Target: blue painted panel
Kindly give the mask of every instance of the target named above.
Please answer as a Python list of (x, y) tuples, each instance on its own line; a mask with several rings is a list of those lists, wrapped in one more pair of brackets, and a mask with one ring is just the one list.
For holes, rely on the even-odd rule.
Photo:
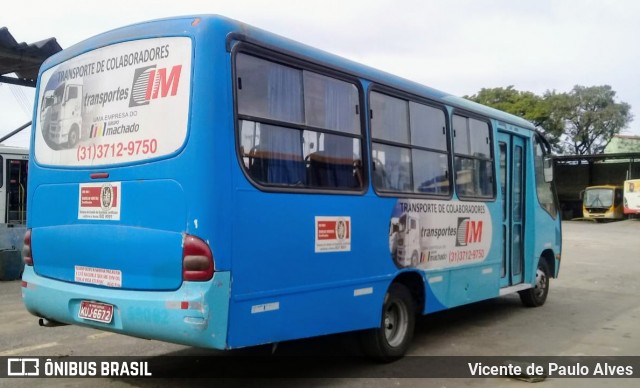
[[(36, 275), (31, 267), (25, 267), (23, 278), (22, 298), (28, 311), (32, 314), (60, 322), (84, 326), (147, 339), (151, 338), (185, 345), (223, 349), (227, 348), (227, 335), (230, 288), (230, 276), (228, 272), (218, 272), (210, 282), (185, 282), (178, 290), (165, 292), (132, 291), (116, 289), (102, 289), (52, 280)], [(78, 313), (80, 302), (84, 300), (95, 301), (112, 305), (114, 310), (112, 323), (102, 323), (79, 318)]]

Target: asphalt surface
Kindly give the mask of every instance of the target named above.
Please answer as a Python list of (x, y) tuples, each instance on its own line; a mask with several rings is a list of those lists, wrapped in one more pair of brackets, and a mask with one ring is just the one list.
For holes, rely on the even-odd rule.
[[(549, 297), (545, 305), (539, 308), (524, 308), (515, 294), (458, 308), (424, 317), (418, 321), (409, 360), (393, 364), (369, 364), (358, 357), (339, 366), (333, 365), (333, 372), (327, 372), (325, 364), (306, 365), (310, 378), (259, 379), (247, 378), (202, 379), (110, 378), (5, 379), (0, 381), (0, 386), (108, 387), (195, 386), (206, 385), (223, 386), (336, 386), (351, 387), (424, 386), (453, 387), (522, 387), (530, 383), (511, 377), (493, 377), (474, 379), (448, 378), (408, 378), (421, 372), (404, 373), (402, 368), (416, 368), (416, 364), (440, 361), (435, 356), (496, 356), (505, 357), (532, 356), (640, 356), (640, 240), (640, 221), (628, 220), (603, 224), (573, 221), (563, 223), (563, 254), (559, 279), (552, 279)], [(267, 357), (274, 351), (271, 345), (230, 352), (220, 352), (140, 339), (73, 326), (43, 328), (38, 326), (37, 318), (27, 313), (22, 304), (20, 294), (20, 281), (0, 282), (0, 357), (51, 356), (134, 356), (157, 360), (164, 356), (195, 356), (204, 358), (180, 357), (160, 364), (165, 368), (195, 377), (203, 376), (214, 356), (225, 362), (237, 355)], [(333, 355), (338, 357), (357, 354), (354, 335), (336, 335), (278, 344), (275, 354), (293, 358)], [(549, 377), (536, 384), (546, 387), (597, 387), (601, 386), (640, 387), (639, 379), (597, 379)], [(317, 377), (334, 373), (336, 377)]]

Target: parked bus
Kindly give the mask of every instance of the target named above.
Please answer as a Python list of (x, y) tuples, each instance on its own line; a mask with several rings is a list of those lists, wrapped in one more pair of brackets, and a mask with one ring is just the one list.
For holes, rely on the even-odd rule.
[(27, 201), (28, 150), (24, 148), (0, 145), (0, 213), (2, 217), (0, 224), (0, 280), (14, 280), (19, 278), (24, 266), (20, 254), (26, 229)]
[(618, 220), (623, 219), (624, 215), (623, 206), (623, 186), (601, 185), (599, 186), (591, 186), (586, 188), (583, 194), (583, 218), (592, 219), (596, 221), (611, 220)]
[(624, 214), (631, 215), (635, 215), (640, 214), (640, 179), (634, 179), (630, 180), (626, 180), (624, 183)]
[[(561, 230), (547, 142), (525, 120), (373, 69), (218, 15), (163, 19), (125, 27), (90, 38), (47, 59), (39, 74), (30, 165), (28, 230), (25, 240), (22, 296), (27, 309), (44, 325), (73, 324), (140, 337), (196, 346), (227, 349), (358, 330), (367, 353), (388, 360), (404, 355), (412, 338), (416, 316), (517, 292), (526, 306), (541, 306), (547, 298), (550, 278), (559, 275)], [(54, 147), (46, 141), (41, 106), (48, 93), (63, 84), (83, 84), (81, 137), (75, 147)]]
[(3, 214), (4, 224), (15, 225), (22, 225), (26, 224), (27, 205), (27, 186), (29, 150), (26, 148), (0, 145), (0, 178), (0, 214)]

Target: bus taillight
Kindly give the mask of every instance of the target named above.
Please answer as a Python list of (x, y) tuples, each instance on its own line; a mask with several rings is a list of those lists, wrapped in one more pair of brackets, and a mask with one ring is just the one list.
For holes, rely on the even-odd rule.
[(213, 277), (214, 269), (214, 262), (213, 255), (207, 243), (197, 237), (189, 235), (185, 235), (183, 241), (183, 281), (205, 281), (209, 280)]
[(33, 266), (33, 262), (31, 246), (31, 229), (27, 229), (25, 235), (24, 239), (24, 243), (22, 251), (23, 260), (25, 264), (29, 266)]

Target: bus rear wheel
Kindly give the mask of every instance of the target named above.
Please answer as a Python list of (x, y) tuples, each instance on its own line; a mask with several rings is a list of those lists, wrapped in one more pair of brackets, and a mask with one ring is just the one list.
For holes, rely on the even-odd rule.
[(535, 287), (525, 290), (519, 292), (520, 299), (523, 304), (528, 307), (538, 307), (543, 305), (547, 298), (549, 290), (549, 270), (546, 261), (542, 258), (540, 258), (536, 274)]
[(390, 362), (402, 357), (406, 352), (413, 337), (416, 317), (415, 308), (415, 304), (411, 294), (405, 286), (399, 283), (392, 283), (385, 297), (382, 312), (380, 327), (363, 331), (361, 336), (362, 346), (365, 354), (378, 360), (384, 362)]

